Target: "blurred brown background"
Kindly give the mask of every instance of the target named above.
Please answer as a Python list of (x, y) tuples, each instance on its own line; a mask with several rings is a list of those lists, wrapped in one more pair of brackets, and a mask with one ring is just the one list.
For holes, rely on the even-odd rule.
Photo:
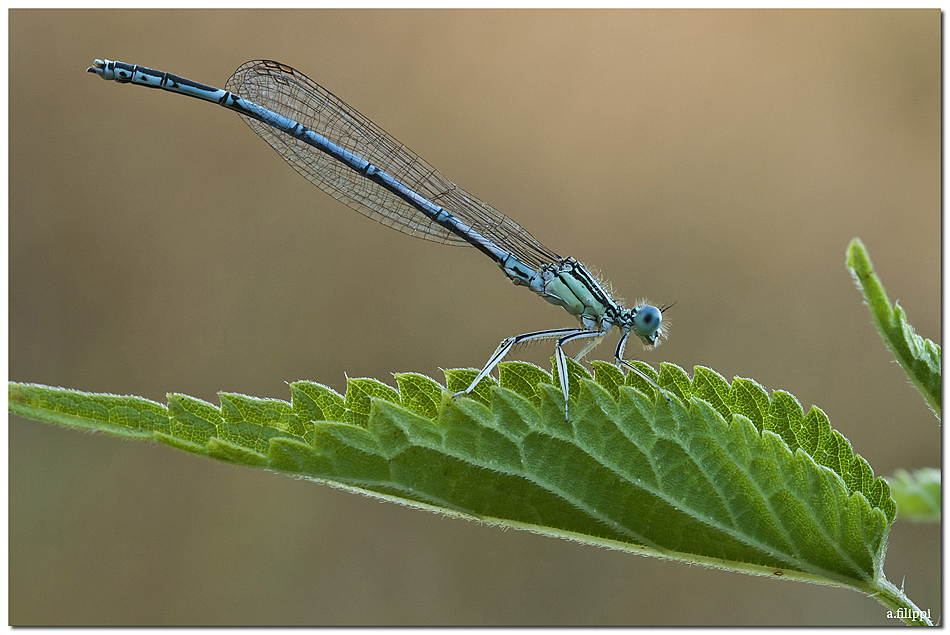
[[(479, 252), (412, 239), (365, 219), (301, 179), (233, 114), (197, 100), (103, 81), (83, 71), (98, 57), (142, 64), (220, 87), (244, 60), (269, 57), (295, 66), (376, 121), (466, 189), (507, 213), (552, 249), (597, 266), (623, 296), (671, 303), (672, 338), (655, 352), (629, 351), (654, 364), (704, 365), (794, 393), (806, 408), (817, 403), (878, 473), (940, 464), (940, 427), (880, 341), (844, 264), (847, 241), (860, 235), (887, 287), (922, 335), (940, 342), (940, 15), (934, 11), (14, 11), (10, 14), (10, 378), (164, 400), (165, 392), (181, 392), (217, 403), (217, 390), (287, 399), (286, 381), (307, 378), (344, 390), (345, 378), (417, 371), (442, 379), (439, 367), (480, 366), (506, 335), (574, 324), (566, 313), (515, 287)], [(12, 624), (894, 624), (875, 601), (854, 592), (691, 567), (448, 519), (264, 472), (237, 468), (157, 446), (65, 430), (13, 418), (10, 425), (10, 620)], [(896, 523), (885, 572), (923, 608), (939, 609), (939, 528)], [(516, 355), (549, 368), (550, 346), (539, 344)], [(616, 335), (590, 358), (609, 359)]]

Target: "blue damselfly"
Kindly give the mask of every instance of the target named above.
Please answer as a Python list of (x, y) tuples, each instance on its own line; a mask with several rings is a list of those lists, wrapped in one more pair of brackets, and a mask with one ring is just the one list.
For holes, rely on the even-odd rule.
[(467, 394), (504, 359), (515, 345), (533, 340), (556, 339), (555, 359), (568, 417), (568, 372), (563, 346), (574, 341), (587, 341), (573, 359), (581, 360), (616, 326), (622, 334), (614, 354), (616, 365), (635, 371), (664, 394), (653, 380), (623, 358), (625, 347), (632, 333), (649, 349), (657, 346), (669, 331), (662, 314), (666, 307), (657, 308), (643, 301), (628, 309), (615, 300), (600, 281), (574, 258), (558, 256), (505, 215), (455, 185), (440, 172), (347, 104), (293, 68), (273, 61), (250, 61), (238, 68), (223, 90), (160, 71), (115, 61), (97, 60), (88, 70), (107, 80), (158, 88), (215, 103), (235, 111), (301, 175), (338, 200), (374, 220), (412, 236), (447, 244), (473, 246), (494, 260), (513, 283), (527, 287), (552, 304), (562, 307), (579, 320), (580, 327), (542, 330), (504, 339), (468, 388), (455, 396)]

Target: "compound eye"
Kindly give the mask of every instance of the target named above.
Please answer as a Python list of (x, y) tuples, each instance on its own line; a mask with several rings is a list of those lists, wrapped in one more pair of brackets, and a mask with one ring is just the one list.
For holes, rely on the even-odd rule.
[(655, 306), (645, 305), (638, 310), (633, 321), (633, 329), (636, 335), (646, 343), (651, 344), (656, 340), (656, 335), (662, 321), (662, 314)]

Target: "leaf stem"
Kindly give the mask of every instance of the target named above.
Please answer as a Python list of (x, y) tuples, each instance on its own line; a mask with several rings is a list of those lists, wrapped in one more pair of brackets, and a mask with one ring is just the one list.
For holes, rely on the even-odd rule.
[(876, 599), (884, 606), (888, 608), (888, 617), (900, 619), (907, 625), (933, 626), (929, 609), (922, 611), (904, 594), (903, 590), (898, 588), (890, 582), (882, 578), (877, 582), (877, 589), (869, 594)]

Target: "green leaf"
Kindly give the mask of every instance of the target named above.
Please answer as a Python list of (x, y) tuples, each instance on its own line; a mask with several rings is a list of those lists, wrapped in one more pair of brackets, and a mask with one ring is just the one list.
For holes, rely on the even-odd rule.
[[(10, 412), (39, 420), (159, 441), (198, 454), (320, 481), (412, 506), (637, 553), (736, 571), (850, 587), (872, 595), (889, 606), (914, 606), (882, 576), (886, 538), (897, 509), (887, 486), (816, 407), (805, 414), (795, 397), (778, 390), (770, 397), (762, 387), (747, 378), (729, 382), (710, 369), (697, 367), (692, 378), (679, 367), (665, 363), (659, 372), (644, 367), (672, 397), (669, 402), (643, 381), (646, 394), (630, 386), (638, 381), (606, 364), (594, 364), (594, 376), (570, 360), (571, 422), (565, 422), (559, 379), (530, 364), (511, 362), (500, 366), (500, 384), (487, 380), (468, 398), (455, 399), (432, 379), (416, 374), (396, 374), (399, 391), (371, 379), (349, 379), (345, 397), (311, 381), (291, 383), (292, 402), (220, 393), (221, 407), (179, 395), (169, 395), (169, 408), (144, 399), (87, 393), (27, 384), (9, 383)], [(475, 371), (445, 371), (451, 391), (466, 387)]]
[(937, 417), (941, 418), (941, 347), (930, 340), (920, 337), (908, 322), (905, 313), (897, 302), (892, 308), (882, 283), (875, 273), (867, 251), (860, 239), (854, 237), (848, 247), (846, 264), (864, 295), (874, 323), (882, 339)]
[(894, 476), (887, 479), (891, 488), (892, 494), (897, 503), (899, 518), (917, 522), (941, 522), (941, 471), (933, 468), (923, 468), (910, 473), (904, 470), (897, 470)]

